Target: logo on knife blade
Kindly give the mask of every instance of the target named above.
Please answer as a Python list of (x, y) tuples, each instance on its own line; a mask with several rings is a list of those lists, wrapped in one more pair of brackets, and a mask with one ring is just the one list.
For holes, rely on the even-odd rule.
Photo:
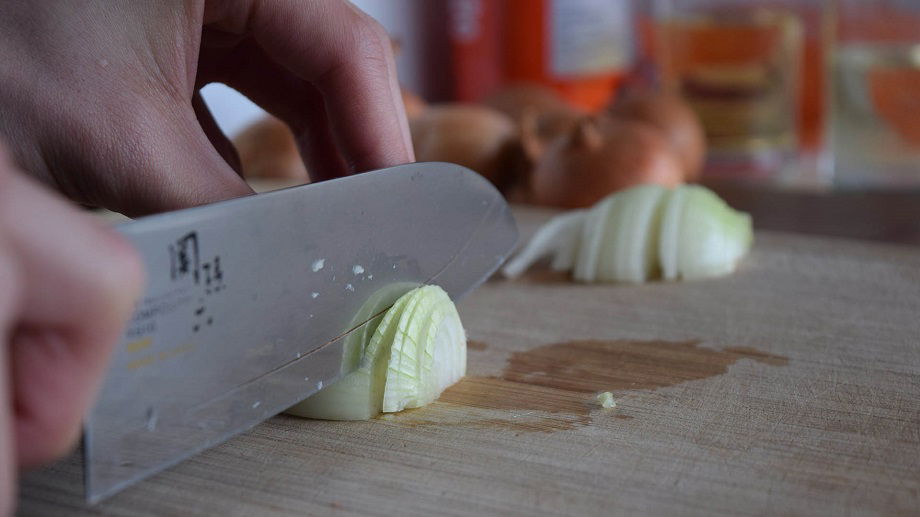
[(204, 286), (204, 294), (199, 300), (199, 306), (193, 310), (196, 321), (193, 326), (193, 332), (199, 332), (202, 320), (208, 326), (213, 325), (213, 318), (206, 313), (205, 297), (221, 291), (226, 288), (220, 255), (216, 255), (210, 260), (202, 260), (200, 255), (199, 238), (195, 230), (184, 235), (169, 245), (170, 263), (170, 277), (173, 282), (180, 281), (190, 277), (195, 285)]

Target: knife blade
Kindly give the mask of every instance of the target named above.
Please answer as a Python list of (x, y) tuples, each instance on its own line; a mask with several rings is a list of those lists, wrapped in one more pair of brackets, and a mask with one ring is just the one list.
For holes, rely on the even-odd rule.
[(517, 229), (507, 203), (488, 181), (470, 170), (448, 163), (417, 163), (139, 219), (117, 227), (138, 250), (147, 269), (148, 285), (116, 349), (99, 396), (84, 424), (85, 492), (91, 504), (256, 425), (343, 376), (343, 338), (364, 323), (354, 319), (367, 299), (387, 286), (432, 283), (442, 286), (455, 301), (493, 274), (511, 251), (517, 241)]

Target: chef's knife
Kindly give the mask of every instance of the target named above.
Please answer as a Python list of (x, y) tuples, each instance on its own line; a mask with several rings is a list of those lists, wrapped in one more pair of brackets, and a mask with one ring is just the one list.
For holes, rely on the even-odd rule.
[(503, 197), (481, 176), (454, 164), (419, 163), (143, 218), (117, 227), (140, 252), (147, 269), (147, 288), (116, 350), (99, 397), (85, 424), (84, 456), (87, 500), (93, 503), (250, 428), (343, 376), (343, 342), (362, 322), (353, 319), (367, 298), (387, 286), (428, 283), (441, 285), (455, 301), (495, 272), (516, 243), (517, 229)]

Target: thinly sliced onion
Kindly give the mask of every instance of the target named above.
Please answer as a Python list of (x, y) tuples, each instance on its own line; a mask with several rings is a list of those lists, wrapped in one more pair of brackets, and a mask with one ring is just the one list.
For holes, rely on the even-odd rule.
[(441, 288), (424, 288), (417, 297), (417, 304), (412, 314), (400, 319), (399, 328), (392, 344), (382, 406), (382, 412), (394, 412), (409, 408), (421, 407), (435, 400), (444, 389), (456, 382), (464, 375), (466, 367), (465, 335), (454, 305)]
[(677, 260), (679, 274), (684, 278), (691, 279), (713, 277), (731, 273), (750, 247), (753, 239), (751, 215), (733, 210), (724, 201), (711, 191), (703, 187), (692, 185), (684, 186), (686, 190), (686, 198), (681, 219)]
[[(436, 286), (422, 286), (401, 296), (383, 316), (363, 350), (359, 368), (300, 403), (288, 409), (288, 413), (305, 417), (334, 420), (362, 420), (372, 418), (382, 412), (393, 412), (412, 407), (420, 407), (433, 401), (448, 387), (462, 378), (466, 370), (466, 338), (459, 316), (453, 303), (443, 290)], [(388, 293), (378, 298), (384, 299), (392, 295)]]
[(344, 356), (342, 364), (342, 371), (346, 373), (354, 371), (360, 364), (360, 360), (364, 357), (366, 348), (383, 318), (383, 314), (391, 308), (398, 299), (413, 289), (419, 287), (419, 283), (405, 282), (396, 282), (388, 285), (378, 290), (368, 298), (351, 322), (351, 327), (357, 326), (363, 323), (361, 327), (347, 336), (344, 348)]
[(698, 279), (730, 273), (750, 248), (753, 236), (750, 216), (730, 208), (716, 195), (704, 187), (686, 185), (671, 189), (655, 185), (642, 185), (610, 195), (588, 210), (563, 214), (552, 220), (537, 232), (533, 239), (502, 271), (509, 279), (519, 275), (531, 265), (546, 256), (553, 256), (554, 269), (571, 269), (574, 279), (584, 282), (605, 281), (643, 282), (660, 272), (665, 279)]
[(557, 243), (555, 255), (551, 264), (551, 268), (555, 271), (566, 271), (572, 269), (575, 263), (580, 242), (581, 232), (577, 230), (582, 226), (586, 213), (582, 210), (575, 210), (557, 218), (561, 225), (558, 235), (559, 239)]
[(645, 282), (657, 270), (658, 244), (662, 200), (668, 190), (660, 185), (641, 185), (629, 190), (627, 194), (619, 197), (613, 212), (611, 212), (605, 239), (605, 255), (600, 266), (598, 279), (604, 281)]
[(686, 197), (686, 189), (678, 188), (671, 191), (666, 199), (661, 223), (659, 243), (659, 258), (662, 275), (665, 280), (675, 280), (678, 276), (678, 264), (677, 260), (680, 232), (682, 228), (681, 224)]
[(625, 205), (621, 198), (611, 197), (611, 201), (605, 218), (603, 227), (599, 231), (601, 238), (601, 244), (598, 250), (597, 269), (596, 280), (605, 281), (614, 278), (615, 270), (617, 263), (617, 252), (623, 251), (615, 244), (619, 230), (621, 216), (625, 215), (623, 211)]
[(583, 282), (595, 282), (597, 275), (597, 266), (604, 235), (604, 229), (609, 216), (610, 210), (614, 201), (613, 196), (608, 196), (596, 204), (589, 210), (582, 229), (579, 250), (577, 254), (573, 276), (577, 280)]
[(581, 230), (587, 210), (573, 210), (554, 218), (540, 228), (526, 246), (510, 261), (504, 266), (503, 275), (510, 277), (518, 276), (534, 263), (543, 257), (553, 255), (552, 269), (561, 271), (568, 270), (574, 267), (577, 250), (580, 244)]
[(358, 368), (314, 395), (287, 410), (290, 414), (307, 417), (334, 420), (364, 420), (379, 415), (390, 350), (389, 346), (396, 334), (399, 317), (410, 300), (407, 294), (396, 301), (381, 320), (363, 351)]

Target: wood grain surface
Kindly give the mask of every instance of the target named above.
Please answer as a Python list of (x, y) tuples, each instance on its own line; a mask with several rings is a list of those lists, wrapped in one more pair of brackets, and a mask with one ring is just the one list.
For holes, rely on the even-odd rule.
[[(429, 407), (367, 422), (336, 423), (277, 416), (244, 434), (133, 487), (91, 509), (83, 509), (79, 455), (24, 477), (19, 508), (20, 515), (600, 515), (623, 514), (676, 515), (795, 515), (918, 514), (920, 510), (920, 248), (758, 232), (755, 248), (735, 276), (711, 281), (633, 285), (578, 285), (560, 275), (537, 271), (517, 281), (492, 280), (458, 305), (470, 338), (468, 377)], [(518, 210), (525, 235), (551, 214), (545, 211)], [(603, 409), (593, 400), (597, 391), (613, 391), (617, 408)]]

